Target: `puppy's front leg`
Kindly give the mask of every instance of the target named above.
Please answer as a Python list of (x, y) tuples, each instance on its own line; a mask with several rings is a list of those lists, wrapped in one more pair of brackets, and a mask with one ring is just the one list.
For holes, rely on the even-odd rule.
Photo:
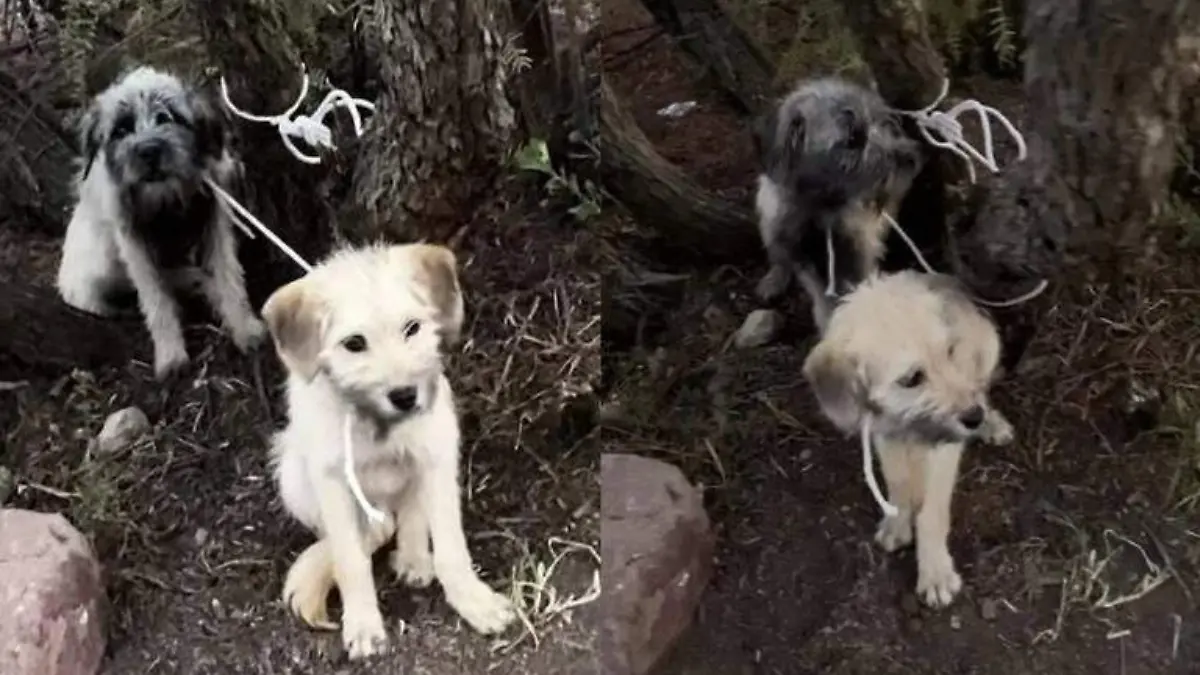
[(245, 286), (243, 270), (238, 259), (235, 237), (231, 226), (222, 214), (217, 216), (223, 220), (215, 224), (206, 254), (201, 287), (209, 302), (217, 312), (235, 344), (241, 351), (246, 351), (260, 343), (266, 334), (265, 325), (254, 313), (250, 305)]
[(918, 576), (916, 591), (926, 604), (933, 607), (942, 607), (950, 604), (962, 586), (962, 580), (955, 568), (953, 559), (948, 549), (948, 541), (951, 519), (951, 501), (962, 451), (962, 444), (937, 446), (926, 451), (924, 471), (924, 499), (916, 518), (916, 545)]
[(137, 293), (139, 305), (144, 317), (153, 342), (155, 353), (154, 365), (156, 377), (161, 379), (185, 366), (189, 361), (177, 303), (160, 271), (151, 259), (143, 246), (122, 232), (117, 235), (118, 249)]
[(384, 652), (388, 637), (378, 604), (372, 570), (369, 543), (360, 528), (356, 511), (358, 505), (335, 467), (314, 467), (314, 485), (319, 506), (322, 526), (322, 537), (328, 541), (333, 564), (333, 575), (342, 599), (343, 608), (342, 633), (344, 644), (352, 660)]
[(473, 568), (462, 524), (457, 461), (457, 444), (451, 448), (438, 448), (443, 454), (434, 456), (417, 486), (422, 511), (428, 517), (433, 549), (434, 573), (445, 591), (449, 604), (477, 631), (484, 634), (500, 632), (514, 619), (514, 611), (508, 599), (493, 590), (478, 577)]

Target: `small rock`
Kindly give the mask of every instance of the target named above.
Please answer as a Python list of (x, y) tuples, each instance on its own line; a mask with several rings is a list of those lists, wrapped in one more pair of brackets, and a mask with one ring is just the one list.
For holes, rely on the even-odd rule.
[(691, 485), (677, 468), (662, 462), (633, 454), (602, 454), (601, 467), (602, 503), (601, 541), (602, 551), (602, 602), (601, 657), (606, 675), (644, 675), (666, 653), (692, 621), (702, 593), (711, 575), (715, 540), (698, 490)]
[(0, 466), (0, 505), (4, 504), (12, 494), (16, 482), (14, 473), (6, 467)]
[(982, 619), (989, 621), (994, 621), (998, 616), (998, 603), (993, 599), (988, 598), (983, 600), (980, 610)]
[(959, 615), (955, 614), (950, 617), (950, 627), (954, 630), (960, 630), (962, 626), (962, 620)]
[(758, 309), (749, 314), (735, 335), (734, 342), (738, 348), (752, 348), (762, 346), (769, 343), (783, 326), (783, 317), (778, 311), (766, 309)]
[(129, 407), (113, 413), (107, 418), (100, 432), (95, 439), (95, 450), (101, 454), (111, 454), (129, 447), (150, 429), (150, 423), (146, 415), (138, 407)]
[(195, 532), (193, 538), (194, 543), (197, 548), (203, 548), (207, 542), (210, 535), (208, 530), (204, 528), (198, 528)]
[(0, 670), (6, 675), (95, 675), (99, 671), (105, 648), (104, 625), (105, 597), (100, 567), (87, 540), (60, 515), (13, 509), (0, 509), (0, 607), (8, 608), (0, 614), (0, 643), (4, 649)]

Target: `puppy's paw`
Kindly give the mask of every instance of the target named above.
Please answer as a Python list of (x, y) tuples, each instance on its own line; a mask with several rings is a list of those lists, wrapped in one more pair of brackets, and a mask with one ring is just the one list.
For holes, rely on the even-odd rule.
[(911, 544), (913, 540), (913, 525), (910, 513), (906, 510), (901, 510), (896, 516), (884, 516), (880, 522), (875, 535), (875, 541), (884, 551), (893, 552)]
[(154, 366), (155, 376), (159, 381), (163, 381), (184, 369), (190, 363), (185, 344), (181, 340), (177, 342), (170, 342), (155, 346), (155, 361)]
[(499, 633), (515, 619), (515, 611), (509, 599), (493, 590), (479, 579), (475, 578), (463, 583), (452, 591), (447, 587), (447, 601), (473, 629), (482, 634)]
[(344, 646), (348, 653), (350, 659), (356, 660), (384, 653), (387, 649), (388, 637), (382, 616), (377, 607), (372, 610), (366, 610), (346, 611), (343, 620), (343, 627), (342, 634)]
[(982, 438), (986, 443), (997, 446), (1002, 446), (1007, 445), (1013, 442), (1015, 438), (1015, 431), (1013, 426), (1002, 414), (995, 410), (989, 410)]
[(248, 352), (261, 344), (267, 336), (267, 330), (264, 322), (252, 315), (248, 315), (230, 327), (230, 335), (236, 347), (244, 353)]
[(955, 569), (953, 560), (949, 554), (931, 556), (928, 560), (918, 558), (918, 576), (916, 592), (925, 604), (933, 608), (940, 608), (949, 606), (962, 587), (962, 579)]
[(435, 577), (433, 562), (431, 553), (427, 547), (407, 547), (398, 548), (391, 553), (390, 560), (391, 566), (399, 581), (413, 588), (424, 588), (430, 585)]
[(778, 299), (787, 289), (791, 280), (791, 273), (787, 268), (773, 266), (760, 280), (756, 286), (755, 295), (762, 302), (769, 303)]

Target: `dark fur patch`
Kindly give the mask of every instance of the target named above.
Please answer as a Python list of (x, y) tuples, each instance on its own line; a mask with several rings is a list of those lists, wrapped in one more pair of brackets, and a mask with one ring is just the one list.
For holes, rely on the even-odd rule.
[(132, 207), (132, 196), (128, 196), (126, 205), (130, 213), (130, 224), (133, 232), (146, 247), (155, 263), (162, 269), (177, 269), (200, 264), (213, 236), (212, 227), (218, 206), (214, 197), (209, 191), (203, 190), (182, 201), (173, 200), (153, 212), (148, 213)]

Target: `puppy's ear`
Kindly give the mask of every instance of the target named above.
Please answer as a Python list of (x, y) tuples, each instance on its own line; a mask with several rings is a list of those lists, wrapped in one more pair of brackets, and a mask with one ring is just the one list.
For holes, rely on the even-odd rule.
[(858, 374), (854, 362), (833, 344), (822, 341), (810, 352), (803, 365), (803, 375), (813, 390), (823, 413), (843, 432), (851, 433), (859, 430), (865, 411), (865, 386)]
[(290, 372), (296, 373), (309, 382), (315, 377), (318, 367), (317, 359), (321, 348), (321, 326), (325, 308), (324, 302), (313, 291), (312, 281), (308, 276), (291, 282), (276, 290), (263, 305), (262, 314), (281, 360)]
[(98, 153), (101, 143), (99, 126), (100, 120), (100, 115), (97, 107), (93, 105), (87, 109), (78, 122), (77, 127), (78, 142), (84, 165), (82, 176), (86, 178)]
[(456, 257), (450, 249), (439, 245), (417, 244), (415, 251), (418, 268), (417, 272), (420, 280), (430, 292), (430, 297), (437, 310), (438, 322), (442, 330), (442, 334), (448, 345), (455, 345), (459, 341), (464, 317), (464, 303), (458, 278)]
[(189, 102), (193, 117), (193, 124), (198, 154), (202, 157), (211, 158), (219, 158), (226, 149), (227, 141), (226, 121), (205, 95), (198, 93), (191, 93)]

